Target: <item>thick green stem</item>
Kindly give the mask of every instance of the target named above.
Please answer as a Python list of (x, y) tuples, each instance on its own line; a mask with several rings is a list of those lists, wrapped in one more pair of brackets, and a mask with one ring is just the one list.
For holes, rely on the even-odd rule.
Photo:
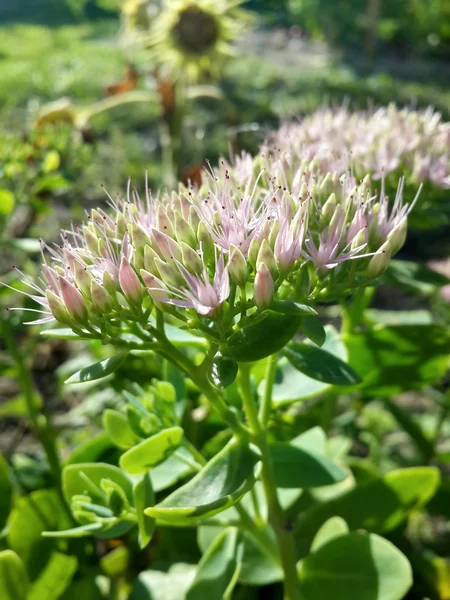
[(260, 450), (262, 459), (262, 468), (261, 477), (264, 488), (268, 506), (269, 520), (277, 539), (282, 566), (284, 573), (284, 600), (298, 600), (299, 596), (297, 572), (296, 567), (296, 551), (292, 532), (284, 516), (277, 494), (276, 485), (264, 429), (258, 417), (258, 412), (250, 380), (250, 368), (246, 365), (240, 364), (240, 385), (244, 407), (254, 442)]
[(277, 363), (277, 355), (275, 354), (269, 357), (266, 369), (265, 378), (265, 389), (259, 412), (259, 420), (264, 427), (268, 423), (272, 406), (272, 392), (275, 379)]

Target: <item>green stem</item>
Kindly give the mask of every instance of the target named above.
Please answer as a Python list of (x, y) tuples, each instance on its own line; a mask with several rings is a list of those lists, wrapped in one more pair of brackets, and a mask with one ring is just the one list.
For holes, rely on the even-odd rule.
[(269, 420), (272, 406), (272, 393), (275, 380), (277, 361), (277, 355), (273, 354), (268, 359), (265, 376), (265, 389), (259, 412), (259, 419), (262, 425), (266, 426)]
[(278, 564), (280, 563), (280, 559), (277, 548), (274, 545), (272, 540), (268, 538), (263, 529), (259, 527), (253, 520), (241, 503), (238, 502), (235, 507), (240, 516), (240, 523), (251, 535), (257, 542), (266, 555)]
[(284, 600), (298, 600), (299, 592), (297, 583), (296, 558), (296, 551), (292, 533), (285, 519), (277, 494), (276, 485), (264, 428), (258, 418), (258, 412), (250, 380), (250, 367), (241, 363), (239, 377), (243, 403), (254, 442), (258, 446), (261, 453), (262, 461), (261, 477), (264, 488), (268, 506), (269, 520), (277, 539), (282, 566), (284, 573)]

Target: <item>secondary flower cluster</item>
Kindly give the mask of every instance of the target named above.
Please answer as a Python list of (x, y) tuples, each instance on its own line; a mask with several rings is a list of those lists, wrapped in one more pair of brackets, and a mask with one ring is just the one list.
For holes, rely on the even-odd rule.
[(322, 172), (346, 169), (348, 160), (357, 176), (362, 176), (369, 172), (376, 180), (395, 172), (407, 173), (414, 182), (423, 182), (428, 180), (433, 186), (440, 188), (450, 188), (450, 123), (443, 122), (440, 114), (430, 108), (421, 112), (391, 105), (372, 111), (351, 112), (346, 106), (336, 109), (322, 108), (297, 123), (288, 123), (273, 135), (269, 143), (270, 148), (289, 154), (291, 161), (298, 164), (302, 159), (315, 156), (319, 160)]
[(321, 173), (316, 160), (302, 162), (300, 168), (294, 169), (280, 156), (265, 155), (266, 168), (256, 172), (254, 160), (244, 155), (231, 167), (223, 161), (217, 169), (207, 168), (203, 186), (199, 189), (181, 187), (177, 192), (153, 195), (147, 186), (144, 200), (129, 186), (126, 198), (109, 198), (109, 208), (93, 210), (84, 225), (62, 233), (61, 246), (42, 246), (44, 261), (41, 281), (27, 281), (32, 289), (31, 296), (42, 308), (43, 315), (36, 323), (56, 320), (78, 331), (83, 330), (96, 335), (112, 336), (123, 322), (146, 323), (154, 307), (172, 314), (194, 329), (217, 330), (224, 336), (237, 320), (272, 306), (275, 299), (307, 302), (335, 300), (357, 286), (366, 284), (380, 275), (404, 242), (410, 206), (402, 201), (403, 180), (399, 185), (395, 200), (390, 203), (383, 190), (372, 192), (369, 175), (357, 182), (351, 174)]

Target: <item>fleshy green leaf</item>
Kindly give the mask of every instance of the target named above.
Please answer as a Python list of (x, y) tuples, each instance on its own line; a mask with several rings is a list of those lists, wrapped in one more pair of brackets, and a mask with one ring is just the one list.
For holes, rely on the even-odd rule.
[(391, 260), (388, 267), (383, 276), (390, 284), (396, 284), (407, 289), (426, 294), (431, 294), (438, 288), (450, 284), (450, 279), (444, 275), (423, 265), (414, 262), (399, 260)]
[(435, 382), (445, 375), (449, 365), (450, 349), (450, 332), (448, 327), (436, 325), (400, 325), (396, 326), (378, 326), (346, 336), (345, 341), (349, 355), (348, 363), (363, 377), (364, 382), (360, 389), (370, 395), (390, 397), (409, 389), (416, 389)]
[(271, 355), (280, 350), (290, 341), (297, 331), (301, 324), (302, 320), (302, 316), (288, 315), (279, 313), (272, 311), (267, 311), (268, 315), (263, 319), (255, 323), (244, 327), (231, 335), (228, 339), (228, 348), (231, 355), (237, 362), (251, 362), (259, 360)]
[(347, 476), (347, 473), (326, 457), (313, 451), (303, 449), (287, 443), (277, 442), (269, 446), (270, 455), (273, 466), (277, 487), (284, 488), (308, 488), (325, 486), (334, 484), (344, 480)]
[(225, 388), (231, 385), (235, 381), (238, 371), (238, 363), (230, 356), (219, 352), (216, 355), (212, 363), (209, 375), (211, 380), (217, 388)]
[(43, 537), (60, 538), (76, 538), (87, 537), (101, 530), (103, 526), (101, 523), (94, 522), (69, 529), (56, 531), (43, 531), (42, 534)]
[(35, 491), (16, 502), (9, 519), (7, 537), (8, 546), (18, 554), (24, 563), (31, 580), (36, 579), (43, 570), (54, 549), (54, 541), (42, 537), (42, 532), (49, 529), (65, 529), (71, 525), (66, 512), (56, 491), (51, 489), (45, 489)]
[(78, 562), (76, 557), (58, 552), (54, 552), (51, 556), (43, 571), (39, 575), (38, 579), (33, 582), (26, 600), (53, 600), (58, 597), (68, 588), (77, 569)]
[(2, 531), (7, 521), (12, 504), (12, 496), (13, 490), (8, 465), (2, 454), (0, 454), (0, 531)]
[(143, 512), (145, 508), (154, 504), (154, 493), (150, 476), (147, 472), (133, 487), (134, 505), (136, 510), (136, 514), (138, 522), (139, 534), (139, 545), (141, 549), (146, 547), (152, 538), (155, 527), (155, 520)]
[(326, 337), (326, 331), (320, 320), (316, 317), (311, 315), (303, 318), (301, 329), (303, 334), (308, 338), (315, 344), (320, 347), (325, 343)]
[(439, 471), (432, 467), (413, 467), (397, 470), (358, 486), (337, 498), (311, 508), (302, 513), (296, 522), (295, 533), (297, 543), (301, 552), (306, 552), (309, 547), (314, 536), (321, 526), (332, 516), (338, 516), (344, 519), (351, 530), (358, 529), (364, 529), (378, 533), (382, 533), (390, 531), (402, 523), (412, 509), (426, 504), (435, 493), (440, 480)]
[(110, 480), (118, 484), (124, 492), (130, 504), (133, 504), (132, 484), (130, 480), (122, 470), (115, 466), (104, 463), (99, 463), (95, 464), (89, 463), (81, 463), (66, 466), (63, 470), (62, 479), (63, 490), (66, 501), (70, 504), (72, 497), (76, 495), (93, 494), (99, 494), (101, 491), (100, 484), (103, 479)]
[(351, 597), (360, 600), (402, 600), (412, 584), (412, 570), (407, 558), (390, 542), (374, 534), (351, 533), (347, 535), (336, 537), (302, 560), (299, 572), (302, 596), (306, 600), (347, 600)]
[(122, 545), (115, 548), (100, 559), (100, 563), (101, 569), (108, 577), (113, 578), (119, 577), (124, 575), (129, 567), (130, 559), (130, 550), (125, 546)]
[(345, 521), (340, 517), (332, 517), (326, 521), (315, 535), (311, 548), (311, 552), (315, 552), (330, 541), (335, 538), (349, 533), (349, 529)]
[(196, 565), (178, 563), (171, 566), (168, 572), (157, 571), (153, 569), (141, 572), (138, 576), (133, 585), (129, 600), (186, 600), (186, 593), (192, 582), (195, 575)]
[(172, 454), (169, 458), (151, 470), (150, 475), (152, 482), (154, 491), (157, 492), (161, 491), (170, 487), (193, 472), (195, 470), (193, 466), (189, 466), (192, 462), (192, 456), (185, 448), (181, 447), (176, 451), (176, 454)]
[(120, 466), (128, 472), (132, 474), (142, 474), (159, 464), (169, 457), (180, 445), (184, 434), (183, 429), (179, 427), (172, 427), (161, 431), (141, 442), (123, 454), (120, 459)]
[(117, 355), (102, 360), (96, 363), (82, 369), (74, 374), (64, 382), (70, 384), (89, 382), (90, 381), (99, 379), (111, 374), (123, 363), (128, 353), (129, 352), (122, 352)]
[(26, 600), (29, 586), (28, 577), (23, 563), (18, 555), (14, 551), (7, 549), (0, 552), (0, 598), (3, 600)]
[(324, 350), (311, 345), (297, 342), (291, 342), (283, 351), (283, 353), (289, 361), (296, 369), (310, 377), (325, 383), (336, 385), (353, 385), (361, 382), (359, 375), (348, 365), (333, 355)]
[(274, 300), (270, 306), (270, 309), (274, 311), (289, 315), (316, 315), (317, 313), (313, 307), (303, 304), (288, 300)]
[(75, 340), (84, 339), (69, 328), (58, 328), (56, 329), (49, 329), (41, 331), (41, 335), (45, 337), (53, 339), (53, 338), (67, 340)]
[(127, 449), (132, 447), (139, 442), (138, 436), (134, 433), (129, 424), (126, 416), (116, 410), (106, 409), (103, 414), (102, 421), (103, 426), (111, 440), (121, 449)]
[(99, 461), (102, 456), (115, 448), (109, 436), (106, 433), (102, 432), (97, 435), (87, 440), (75, 448), (74, 450), (65, 463), (67, 465), (72, 464), (92, 462), (94, 463)]
[[(259, 586), (267, 585), (283, 580), (283, 572), (280, 563), (267, 551), (267, 547), (262, 547), (247, 533), (244, 532), (241, 534), (243, 542), (243, 554), (239, 576), (239, 582), (246, 585)], [(197, 540), (202, 552), (206, 552), (213, 542), (223, 529), (215, 526), (200, 526), (198, 529)], [(267, 528), (266, 532), (273, 547), (276, 548), (276, 539), (271, 528)]]
[(247, 444), (233, 440), (206, 465), (195, 477), (186, 484), (178, 489), (156, 506), (147, 508), (145, 512), (159, 520), (170, 523), (182, 523), (186, 524), (210, 517), (234, 504), (253, 486), (255, 479), (255, 468), (258, 462), (258, 457)]
[[(311, 378), (296, 369), (283, 357), (278, 364), (278, 371), (276, 381), (273, 388), (272, 399), (274, 407), (295, 402), (316, 396), (326, 391), (331, 385)], [(335, 328), (328, 325), (325, 328), (327, 336), (323, 349), (332, 354), (343, 361), (347, 361), (347, 351), (341, 339), (340, 335)], [(264, 383), (263, 381), (258, 391), (261, 396), (264, 392)]]
[(242, 545), (239, 544), (238, 536), (238, 532), (236, 528), (227, 528), (213, 542), (203, 556), (198, 566), (194, 580), (186, 596), (186, 600), (221, 600), (232, 592), (233, 587), (237, 583), (242, 555)]

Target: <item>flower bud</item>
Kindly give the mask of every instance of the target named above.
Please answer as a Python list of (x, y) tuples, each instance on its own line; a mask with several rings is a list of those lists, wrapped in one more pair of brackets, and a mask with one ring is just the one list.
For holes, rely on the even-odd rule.
[(188, 219), (189, 224), (195, 233), (196, 230), (197, 231), (200, 224), (200, 219), (198, 215), (197, 211), (194, 206), (191, 206), (189, 210), (189, 214)]
[(211, 254), (213, 255), (214, 244), (210, 234), (203, 220), (198, 226), (197, 235), (198, 240), (200, 244), (205, 261), (207, 261)]
[(178, 243), (173, 239), (167, 235), (154, 228), (152, 230), (152, 245), (156, 252), (159, 254), (160, 258), (166, 261), (172, 261), (176, 260), (181, 262), (182, 258), (182, 254), (181, 249)]
[(55, 291), (58, 290), (58, 273), (52, 268), (45, 264), (42, 267), (44, 275), (50, 288)]
[(195, 247), (196, 243), (196, 236), (194, 231), (184, 217), (177, 211), (175, 213), (175, 227), (176, 237), (179, 243), (183, 242), (192, 247)]
[(77, 286), (84, 296), (86, 296), (89, 300), (90, 296), (90, 291), (91, 277), (86, 267), (83, 266), (79, 261), (75, 260), (74, 263), (74, 275), (75, 281)]
[(388, 266), (390, 261), (391, 253), (389, 242), (387, 241), (371, 259), (368, 266), (367, 270), (367, 274), (369, 278), (374, 279), (378, 277), (385, 271)]
[(189, 271), (194, 274), (200, 274), (203, 269), (203, 264), (201, 259), (197, 252), (190, 246), (187, 243), (181, 242), (180, 246), (182, 251), (182, 262), (185, 267)]
[(140, 281), (134, 270), (124, 255), (122, 258), (119, 270), (119, 283), (123, 293), (127, 300), (132, 304), (138, 305), (142, 302), (143, 296), (143, 289)]
[(256, 264), (259, 250), (261, 243), (261, 241), (256, 238), (253, 238), (249, 246), (248, 253), (248, 259), (251, 265), (256, 272)]
[(46, 292), (46, 296), (50, 310), (57, 321), (64, 324), (70, 324), (70, 318), (65, 306), (62, 300), (54, 293), (48, 289)]
[(64, 277), (59, 277), (59, 283), (65, 306), (70, 317), (79, 322), (83, 323), (87, 321), (88, 315), (84, 299), (79, 290)]
[(327, 173), (320, 185), (320, 192), (325, 196), (326, 196), (330, 195), (333, 191), (334, 186), (333, 185), (332, 177), (331, 173)]
[(327, 225), (331, 220), (336, 209), (337, 203), (336, 197), (335, 193), (332, 193), (327, 200), (323, 205), (321, 211), (321, 220), (323, 225)]
[(105, 270), (103, 274), (103, 286), (110, 296), (115, 297), (115, 296), (117, 289), (117, 283), (113, 276), (109, 271)]
[(254, 287), (254, 301), (257, 307), (261, 309), (266, 309), (271, 304), (274, 292), (274, 282), (269, 270), (264, 263), (261, 263), (258, 268), (255, 278)]
[(300, 189), (299, 195), (299, 199), (303, 201), (307, 200), (307, 199), (309, 196), (309, 189), (306, 183), (304, 182), (303, 182)]
[(232, 279), (238, 286), (242, 287), (246, 283), (248, 276), (248, 271), (247, 262), (244, 256), (240, 250), (234, 245), (230, 245), (228, 267), (228, 271)]
[(118, 211), (116, 213), (116, 230), (119, 235), (124, 235), (127, 230), (127, 224), (124, 216), (122, 212)]
[(389, 234), (388, 233), (387, 239), (389, 242), (391, 250), (391, 256), (394, 256), (400, 249), (403, 245), (406, 239), (407, 231), (407, 219), (403, 218)]
[(143, 269), (140, 270), (141, 275), (147, 290), (154, 301), (156, 302), (163, 301), (161, 302), (167, 301), (168, 297), (168, 291), (166, 286), (163, 281), (162, 281), (150, 273)]
[(155, 259), (155, 264), (160, 274), (161, 278), (165, 284), (171, 285), (177, 287), (182, 283), (182, 279), (180, 275), (177, 270), (170, 265), (161, 260), (160, 258)]
[(92, 301), (94, 305), (99, 311), (103, 313), (107, 313), (111, 311), (113, 307), (113, 305), (111, 297), (108, 293), (103, 286), (102, 286), (93, 278), (90, 285), (90, 293)]
[(174, 230), (173, 226), (164, 209), (159, 205), (157, 210), (156, 219), (156, 229), (166, 234), (172, 238), (174, 237)]
[(144, 268), (151, 273), (155, 275), (159, 275), (155, 262), (155, 259), (159, 257), (157, 253), (147, 244), (144, 249)]
[(150, 239), (148, 235), (141, 226), (136, 223), (132, 223), (130, 227), (130, 234), (136, 253), (142, 253), (144, 249), (145, 245), (150, 243)]
[(274, 247), (280, 228), (280, 223), (278, 219), (277, 218), (274, 222), (273, 220), (271, 227), (268, 239), (269, 245), (272, 247)]
[(273, 278), (277, 278), (278, 274), (276, 262), (273, 252), (268, 242), (264, 239), (261, 244), (260, 248), (258, 252), (256, 263), (256, 268), (258, 272), (259, 266), (263, 263), (267, 267), (271, 274)]

